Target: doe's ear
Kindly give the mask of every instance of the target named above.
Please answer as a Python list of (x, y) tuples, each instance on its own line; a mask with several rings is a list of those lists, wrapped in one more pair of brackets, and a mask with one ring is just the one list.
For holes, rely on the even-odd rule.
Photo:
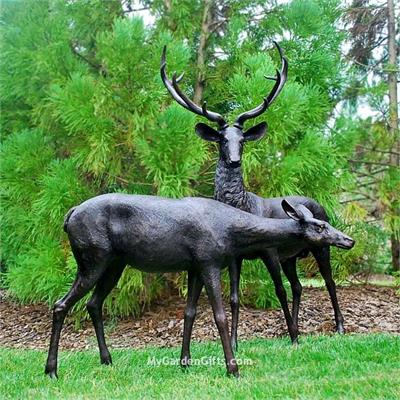
[(267, 129), (267, 123), (265, 122), (261, 122), (244, 132), (244, 137), (245, 141), (253, 141), (261, 139), (265, 134)]
[(303, 221), (305, 220), (305, 216), (302, 211), (302, 210), (297, 207), (292, 206), (286, 199), (282, 199), (281, 205), (286, 214), (292, 219), (296, 221)]
[(314, 216), (310, 209), (305, 206), (305, 205), (300, 204), (295, 207), (298, 209), (300, 209), (303, 214), (305, 219), (315, 218), (314, 217)]
[(203, 139), (209, 141), (217, 142), (220, 138), (220, 136), (219, 132), (214, 129), (203, 123), (197, 123), (195, 127), (195, 131), (198, 136)]

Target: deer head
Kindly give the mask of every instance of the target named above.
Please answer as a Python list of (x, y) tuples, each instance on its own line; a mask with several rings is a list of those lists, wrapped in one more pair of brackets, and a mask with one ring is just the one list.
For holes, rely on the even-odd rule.
[(300, 223), (302, 234), (307, 242), (314, 246), (323, 246), (330, 245), (345, 249), (350, 249), (354, 246), (355, 242), (353, 239), (331, 226), (328, 222), (316, 219), (310, 210), (303, 205), (291, 205), (286, 199), (282, 199), (281, 205), (286, 214), (292, 219)]
[(287, 77), (288, 64), (278, 44), (274, 42), (278, 50), (282, 64), (281, 71), (276, 70), (276, 77), (264, 77), (276, 81), (270, 93), (265, 97), (260, 105), (249, 111), (243, 113), (238, 116), (232, 126), (228, 125), (225, 119), (219, 114), (208, 110), (206, 102), (200, 107), (187, 97), (179, 87), (178, 83), (180, 82), (184, 74), (177, 77), (176, 73), (173, 74), (172, 81), (167, 77), (166, 70), (166, 45), (164, 47), (161, 59), (161, 65), (160, 70), (162, 81), (172, 96), (181, 106), (194, 113), (204, 117), (213, 122), (218, 124), (218, 129), (215, 129), (203, 123), (198, 123), (195, 128), (196, 134), (205, 140), (219, 143), (220, 156), (227, 166), (233, 168), (240, 166), (244, 142), (249, 141), (259, 140), (265, 135), (267, 128), (267, 124), (262, 122), (245, 131), (243, 127), (246, 120), (257, 117), (266, 111), (266, 110), (279, 94), (285, 84)]

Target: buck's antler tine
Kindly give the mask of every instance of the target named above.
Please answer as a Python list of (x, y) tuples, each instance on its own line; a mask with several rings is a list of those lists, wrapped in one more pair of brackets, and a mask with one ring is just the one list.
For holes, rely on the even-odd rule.
[(212, 121), (217, 123), (221, 126), (225, 126), (226, 122), (220, 114), (209, 111), (206, 108), (206, 106), (200, 107), (187, 97), (179, 87), (178, 84), (182, 79), (185, 73), (182, 73), (178, 78), (174, 72), (173, 76), (172, 81), (168, 79), (166, 72), (166, 46), (164, 46), (161, 57), (160, 70), (161, 78), (163, 82), (167, 89), (175, 100), (182, 106), (187, 109), (197, 114), (205, 117)]
[(197, 114), (205, 117), (211, 121), (217, 123), (221, 126), (225, 126), (226, 122), (220, 114), (207, 110), (206, 106), (200, 107), (187, 97), (185, 93), (179, 88), (176, 76), (174, 74), (172, 81), (173, 88), (186, 104), (188, 109)]
[(281, 86), (282, 78), (282, 77), (281, 73), (277, 70), (276, 71), (276, 77), (275, 81), (276, 81), (271, 91), (267, 97), (268, 106), (277, 96), (279, 88), (284, 86)]
[(286, 82), (287, 78), (288, 67), (288, 63), (287, 59), (283, 56), (283, 52), (281, 48), (278, 44), (278, 43), (274, 41), (274, 43), (278, 50), (282, 64), (282, 69), (281, 67), (280, 75), (281, 79), (280, 84), (274, 93), (270, 100), (270, 104), (278, 96)]
[(183, 72), (180, 76), (176, 78), (177, 83), (179, 83), (183, 78), (185, 74), (185, 72)]
[(276, 78), (265, 76), (266, 79), (270, 79), (276, 81), (271, 91), (268, 96), (264, 97), (263, 101), (260, 105), (249, 111), (243, 113), (238, 116), (235, 123), (237, 126), (242, 127), (245, 121), (248, 119), (254, 118), (262, 114), (269, 106), (279, 94), (283, 87), (286, 81), (287, 77), (288, 63), (286, 59), (283, 55), (282, 49), (280, 47), (277, 42), (273, 41), (278, 50), (282, 64), (281, 71), (276, 71)]
[[(220, 115), (216, 113), (210, 112), (207, 109), (207, 103), (205, 100), (202, 105), (202, 111), (204, 116), (210, 120), (214, 122), (217, 122), (220, 126), (221, 127), (226, 127), (227, 125), (226, 121)], [(215, 117), (215, 115), (217, 116), (219, 117)], [(214, 118), (218, 118), (217, 120)]]
[(204, 115), (207, 115), (208, 112), (206, 106), (207, 108), (207, 103), (205, 100), (202, 105), (202, 111)]
[(188, 98), (184, 92), (179, 88), (176, 73), (174, 73), (172, 77), (172, 84), (175, 91), (179, 96), (185, 103), (186, 104), (186, 108), (195, 113), (199, 115), (203, 116), (202, 109)]
[(163, 47), (161, 58), (160, 68), (162, 68), (166, 62), (166, 50), (167, 46), (165, 44)]
[[(160, 68), (160, 72), (161, 78), (165, 86), (174, 99), (182, 106), (187, 109), (189, 109), (186, 103), (182, 100), (178, 94), (174, 89), (172, 83), (168, 78), (166, 72), (166, 46), (164, 46), (163, 49), (161, 59)], [(184, 74), (183, 72), (177, 79), (178, 82), (183, 78)]]
[(273, 40), (274, 45), (276, 46), (279, 53), (281, 60), (283, 57), (283, 52), (281, 48), (277, 42)]

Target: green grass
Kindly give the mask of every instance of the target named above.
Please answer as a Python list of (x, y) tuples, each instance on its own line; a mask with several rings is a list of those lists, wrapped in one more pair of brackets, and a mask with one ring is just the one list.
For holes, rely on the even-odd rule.
[[(241, 342), (237, 358), (243, 360), (251, 360), (252, 365), (241, 366), (241, 379), (226, 377), (224, 365), (193, 365), (188, 372), (183, 372), (179, 367), (172, 365), (153, 366), (148, 364), (148, 359), (168, 357), (174, 359), (179, 356), (179, 349), (148, 348), (143, 350), (112, 350), (114, 365), (110, 367), (100, 365), (97, 351), (61, 351), (59, 358), (59, 380), (52, 381), (43, 374), (46, 352), (33, 350), (0, 349), (0, 399), (138, 399), (147, 398), (200, 399), (204, 398), (217, 399), (245, 399), (249, 398), (272, 399), (400, 399), (400, 336), (380, 335), (350, 335), (346, 336), (316, 336), (302, 337), (300, 345), (296, 348), (291, 346), (288, 339), (265, 340), (261, 339)], [(222, 350), (219, 342), (211, 343), (193, 344), (192, 357), (199, 359), (203, 357), (222, 357)]]
[[(396, 287), (396, 281), (387, 279), (371, 279), (366, 282), (362, 281), (357, 281), (353, 280), (351, 281), (337, 282), (337, 286), (346, 287), (353, 286), (351, 287), (362, 286), (366, 284), (374, 286), (387, 287)], [(321, 288), (325, 288), (325, 281), (320, 278), (300, 278), (301, 283), (305, 287)]]

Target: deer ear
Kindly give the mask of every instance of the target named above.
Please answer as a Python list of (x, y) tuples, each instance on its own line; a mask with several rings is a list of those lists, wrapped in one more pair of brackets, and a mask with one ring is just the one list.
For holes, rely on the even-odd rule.
[(244, 133), (244, 137), (245, 141), (253, 141), (261, 139), (265, 134), (267, 129), (267, 124), (266, 122), (262, 122), (258, 124), (249, 129), (245, 132)]
[(282, 199), (281, 205), (286, 214), (292, 219), (296, 221), (303, 221), (305, 220), (305, 216), (301, 210), (297, 207), (292, 206), (286, 199)]
[(305, 206), (306, 205), (299, 204), (297, 207), (297, 209), (300, 209), (302, 213), (303, 214), (305, 219), (315, 218), (314, 217), (314, 216), (310, 209)]
[(220, 140), (220, 133), (214, 129), (203, 123), (197, 123), (195, 127), (195, 131), (198, 136), (204, 140), (216, 142)]

